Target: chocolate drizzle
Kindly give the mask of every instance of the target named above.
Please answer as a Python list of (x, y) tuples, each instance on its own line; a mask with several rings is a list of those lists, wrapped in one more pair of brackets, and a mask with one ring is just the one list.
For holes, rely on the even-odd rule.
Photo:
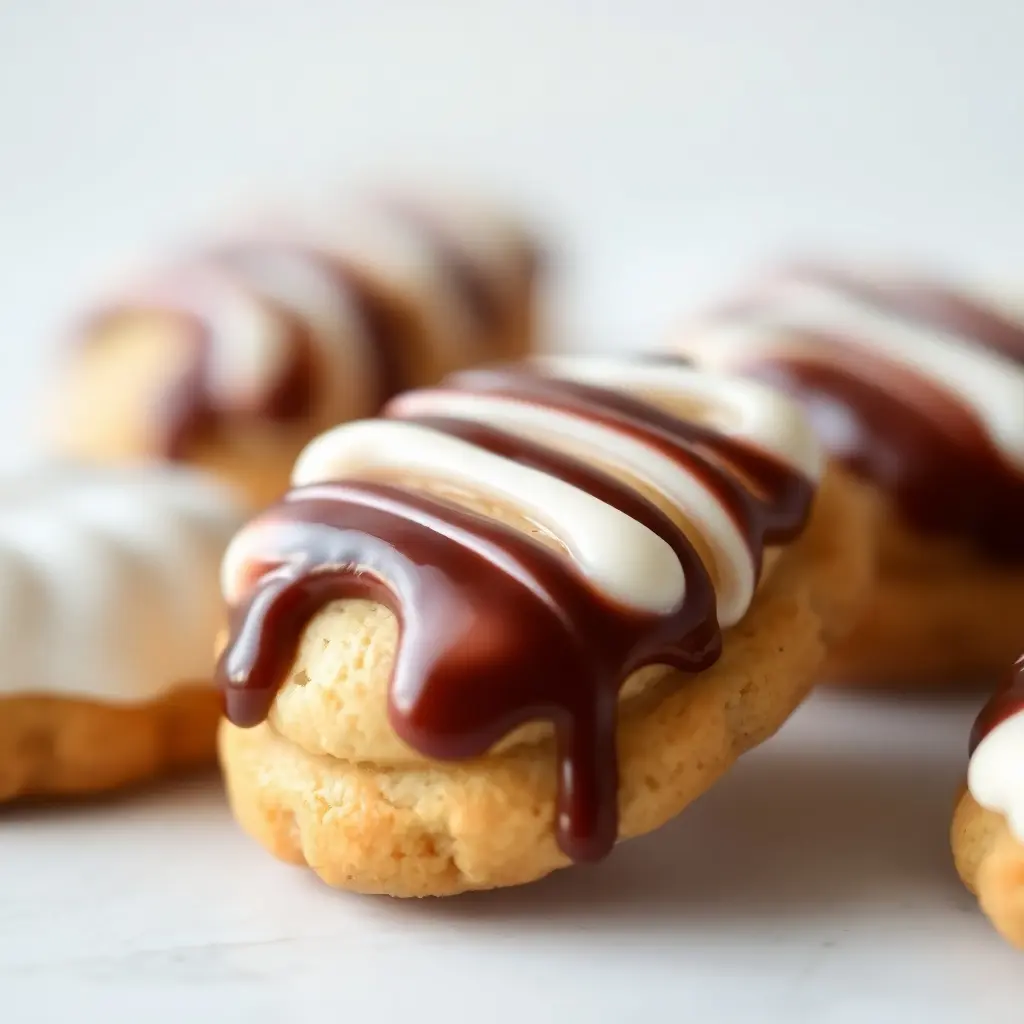
[[(863, 347), (840, 332), (798, 331), (799, 336), (823, 346), (821, 353), (754, 356), (743, 364), (750, 374), (800, 399), (827, 447), (857, 473), (879, 485), (893, 499), (903, 518), (921, 533), (964, 537), (982, 554), (996, 561), (1024, 562), (1024, 476), (998, 451), (976, 414), (953, 391), (919, 371)], [(793, 278), (832, 289), (843, 296), (907, 320), (960, 335), (965, 342), (996, 351), (1024, 365), (1024, 326), (946, 286), (926, 283), (880, 283), (828, 267), (802, 266), (780, 279)], [(727, 318), (757, 319), (758, 299), (738, 303), (723, 312)]]
[(1021, 656), (1009, 674), (981, 711), (974, 724), (970, 738), (969, 753), (973, 754), (980, 742), (1000, 724), (1016, 714), (1024, 711), (1024, 656)]
[[(633, 517), (668, 543), (684, 570), (687, 592), (680, 606), (660, 615), (630, 609), (602, 595), (566, 555), (511, 527), (436, 497), (392, 483), (343, 481), (297, 488), (245, 529), (253, 544), (242, 574), (246, 589), (232, 613), (230, 641), (217, 668), (228, 716), (237, 726), (262, 722), (293, 662), (303, 630), (315, 614), (331, 601), (363, 597), (386, 604), (399, 620), (400, 638), (389, 690), (389, 717), (395, 732), (422, 755), (447, 761), (480, 756), (519, 725), (542, 718), (554, 725), (559, 793), (556, 832), (563, 850), (578, 861), (605, 856), (618, 836), (616, 730), (619, 691), (628, 677), (644, 665), (663, 664), (691, 673), (707, 668), (720, 656), (721, 640), (710, 577), (680, 526), (629, 486), (577, 458), (486, 424), (432, 415), (408, 420), (559, 478)], [(759, 451), (610, 391), (504, 371), (454, 378), (447, 387), (558, 408), (641, 439), (703, 480), (729, 506), (759, 566), (764, 543), (793, 538), (805, 523), (813, 490), (808, 482)], [(729, 472), (734, 467), (758, 494), (752, 498)], [(400, 399), (388, 415), (402, 419)]]

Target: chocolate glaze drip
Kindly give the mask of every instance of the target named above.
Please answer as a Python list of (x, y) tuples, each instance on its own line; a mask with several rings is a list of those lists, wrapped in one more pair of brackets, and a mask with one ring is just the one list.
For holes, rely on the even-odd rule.
[[(643, 523), (669, 543), (684, 569), (687, 589), (683, 605), (664, 615), (641, 613), (612, 602), (596, 591), (565, 555), (516, 530), (445, 501), (392, 484), (345, 482), (298, 488), (248, 527), (260, 539), (243, 601), (232, 611), (231, 638), (217, 669), (229, 719), (240, 727), (262, 722), (294, 659), (301, 635), (311, 618), (331, 600), (364, 597), (385, 603), (399, 619), (401, 637), (390, 683), (389, 716), (396, 733), (425, 756), (448, 760), (480, 756), (521, 723), (547, 718), (555, 727), (559, 788), (557, 832), (560, 846), (575, 860), (596, 859), (609, 851), (617, 835), (616, 727), (618, 694), (627, 677), (646, 664), (664, 664), (692, 673), (710, 666), (720, 654), (721, 641), (710, 578), (681, 528), (650, 502), (613, 477), (569, 456), (487, 425), (439, 416), (411, 420), (569, 481)], [(806, 521), (812, 486), (765, 455), (616, 393), (504, 372), (458, 378), (450, 385), (565, 409), (637, 436), (695, 472), (728, 501), (759, 565), (763, 542), (792, 538)], [(720, 465), (727, 460), (753, 481), (759, 497), (748, 499)]]
[(975, 722), (970, 737), (969, 753), (973, 754), (980, 742), (1001, 723), (1024, 710), (1024, 655), (1015, 664), (1013, 669), (982, 710)]
[[(974, 413), (948, 389), (904, 365), (856, 346), (856, 340), (821, 332), (805, 332), (805, 337), (825, 344), (828, 358), (792, 356), (758, 358), (750, 367), (751, 374), (797, 397), (803, 403), (827, 447), (855, 472), (879, 485), (893, 500), (906, 522), (922, 533), (963, 537), (993, 561), (1024, 562), (1024, 478), (998, 451)], [(968, 297), (938, 284), (881, 284), (830, 268), (804, 266), (795, 275), (895, 315), (949, 331), (1024, 363), (1024, 328)], [(726, 315), (757, 315), (757, 299), (733, 306)]]

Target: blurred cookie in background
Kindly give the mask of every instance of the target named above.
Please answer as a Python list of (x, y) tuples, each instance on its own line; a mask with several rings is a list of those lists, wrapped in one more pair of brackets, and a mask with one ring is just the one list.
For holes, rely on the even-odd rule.
[(1018, 652), (1024, 604), (1024, 314), (1004, 299), (946, 281), (899, 273), (872, 274), (820, 264), (802, 264), (767, 276), (732, 302), (688, 323), (672, 337), (669, 348), (705, 366), (745, 373), (781, 388), (804, 403), (825, 445), (872, 489), (878, 504), (879, 581), (863, 623), (830, 664), (832, 674), (855, 682), (933, 686), (993, 681)]
[(267, 502), (284, 490), (293, 461), (306, 442), (330, 425), (373, 414), (390, 396), (405, 388), (428, 384), (459, 368), (517, 357), (533, 345), (538, 250), (531, 236), (514, 217), (464, 196), (383, 190), (325, 204), (313, 213), (298, 210), (266, 218), (158, 269), (84, 315), (66, 352), (53, 412), (52, 434), (60, 451), (77, 458), (102, 461), (169, 460), (204, 468), (235, 485), (253, 502)]

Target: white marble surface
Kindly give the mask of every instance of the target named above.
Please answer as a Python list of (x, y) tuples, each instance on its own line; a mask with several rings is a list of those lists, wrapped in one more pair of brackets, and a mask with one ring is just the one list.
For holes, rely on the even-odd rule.
[[(648, 342), (681, 307), (777, 249), (828, 247), (915, 254), (1009, 277), (1023, 274), (1024, 110), (1024, 7), (1016, 0), (842, 0), (838, 2), (493, 0), (28, 0), (0, 7), (0, 461), (21, 460), (56, 336), (70, 303), (154, 244), (177, 239), (218, 211), (377, 167), (438, 171), (489, 181), (538, 211), (559, 237), (567, 338), (609, 345)], [(1024, 990), (1020, 957), (1002, 946), (952, 873), (946, 833), (973, 705), (823, 697), (670, 828), (620, 850), (604, 867), (569, 871), (528, 889), (415, 905), (334, 894), (248, 843), (230, 822), (216, 778), (183, 783), (100, 804), (0, 813), (0, 1021), (315, 1021), (616, 1021), (681, 1019), (831, 1024), (1020, 1022)]]
[(816, 697), (787, 727), (681, 818), (654, 836), (625, 845), (603, 866), (565, 871), (531, 887), (440, 901), (404, 902), (334, 893), (302, 870), (278, 864), (234, 828), (216, 778), (185, 782), (91, 806), (9, 811), (0, 818), (0, 979), (5, 1021), (101, 1020), (295, 1022), (341, 1019), (380, 1021), (607, 1022), (672, 1019), (837, 1024), (1020, 1022), (1021, 957), (1001, 944), (958, 881), (951, 865), (946, 832), (954, 793), (963, 771), (965, 736), (976, 701), (936, 702), (827, 696)]

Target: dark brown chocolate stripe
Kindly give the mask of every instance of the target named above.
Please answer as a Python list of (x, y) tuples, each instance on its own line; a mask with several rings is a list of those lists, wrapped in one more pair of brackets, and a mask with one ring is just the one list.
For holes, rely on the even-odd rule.
[[(835, 333), (807, 331), (803, 336), (822, 345), (823, 355), (756, 357), (744, 370), (801, 400), (828, 449), (859, 475), (877, 484), (893, 501), (906, 523), (923, 534), (964, 537), (984, 556), (998, 562), (1024, 562), (1024, 478), (997, 449), (973, 410), (950, 390), (921, 373), (858, 345), (856, 338)], [(1018, 361), (1024, 361), (1024, 328), (944, 285), (878, 282), (827, 266), (804, 264), (770, 279), (766, 289), (724, 310), (723, 317), (756, 320), (761, 294), (771, 295), (771, 281), (803, 280), (921, 326), (946, 330)]]
[(807, 523), (814, 489), (810, 481), (768, 454), (699, 424), (683, 420), (651, 404), (613, 390), (496, 367), (462, 371), (449, 377), (441, 387), (497, 396), (566, 413), (609, 427), (655, 449), (701, 479), (720, 499), (746, 541), (759, 573), (765, 544), (782, 544), (795, 538)]
[(608, 854), (616, 838), (618, 777), (615, 744), (618, 692), (625, 678), (644, 664), (667, 663), (690, 669), (707, 665), (717, 656), (717, 631), (681, 612), (695, 646), (687, 650), (660, 617), (634, 613), (603, 599), (575, 572), (568, 570), (564, 557), (514, 529), (435, 499), (387, 485), (339, 482), (298, 489), (252, 524), (264, 539), (260, 582), (232, 616), (231, 640), (217, 668), (229, 718), (242, 727), (262, 721), (294, 657), (302, 630), (326, 602), (363, 596), (386, 604), (400, 620), (401, 636), (390, 685), (389, 716), (397, 735), (426, 756), (449, 760), (480, 756), (517, 726), (536, 719), (549, 719), (555, 727), (559, 767), (558, 836), (561, 847), (576, 860), (592, 860)]
[(896, 502), (905, 520), (921, 533), (965, 536), (981, 551), (997, 559), (1024, 559), (1024, 478), (1013, 478), (982, 427), (964, 407), (926, 377), (874, 354), (867, 356), (862, 373), (841, 359), (830, 363), (796, 359), (757, 362), (746, 368), (750, 374), (800, 399), (826, 447), (856, 473), (877, 483)]
[(970, 738), (969, 752), (972, 756), (979, 743), (1000, 724), (1018, 713), (1024, 711), (1024, 655), (1015, 664), (1013, 669), (982, 710), (974, 723)]
[(470, 421), (439, 417), (400, 417), (393, 418), (427, 427), (468, 442), (482, 449), (558, 478), (595, 497), (645, 526), (666, 541), (679, 560), (686, 583), (686, 598), (675, 613), (664, 617), (661, 628), (653, 631), (647, 641), (653, 650), (672, 653), (671, 665), (694, 672), (707, 667), (719, 656), (721, 640), (717, 624), (716, 597), (709, 574), (683, 530), (655, 505), (611, 476), (577, 459), (498, 429)]

